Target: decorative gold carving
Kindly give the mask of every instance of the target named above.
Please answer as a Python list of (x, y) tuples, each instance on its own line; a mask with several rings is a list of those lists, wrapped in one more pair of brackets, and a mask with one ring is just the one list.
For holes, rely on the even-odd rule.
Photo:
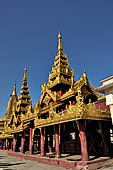
[(84, 100), (84, 98), (81, 93), (81, 89), (79, 87), (78, 90), (78, 96), (76, 97), (78, 109), (78, 112), (80, 116), (84, 115), (85, 117), (86, 113), (86, 110)]
[(37, 104), (34, 105), (34, 114), (37, 116), (39, 116), (40, 108), (40, 104), (38, 100)]
[(78, 96), (76, 97), (77, 103), (74, 105), (73, 106), (70, 100), (70, 104), (68, 108), (66, 108), (66, 111), (61, 114), (62, 115), (57, 114), (52, 105), (50, 105), (49, 118), (45, 119), (41, 119), (35, 118), (34, 125), (35, 123), (35, 127), (41, 128), (40, 127), (48, 126), (56, 124), (58, 124), (70, 121), (82, 119), (99, 120), (103, 120), (110, 121), (111, 117), (110, 112), (100, 111), (96, 110), (91, 102), (91, 99), (89, 103), (90, 104), (85, 104), (84, 102), (84, 98), (81, 93), (81, 89), (79, 87), (78, 90)]
[(40, 100), (40, 104), (43, 102), (44, 103), (48, 106), (51, 99), (55, 102), (59, 100), (60, 100), (60, 98), (56, 93), (55, 91), (54, 93), (49, 89), (48, 88), (45, 84), (45, 86), (43, 86), (42, 90), (42, 94)]
[(21, 121), (25, 119), (26, 115), (25, 117), (25, 114), (21, 113)]
[(55, 119), (60, 117), (61, 116), (56, 113), (56, 109), (54, 108), (53, 107), (51, 103), (50, 105), (49, 118), (50, 119)]
[(32, 106), (30, 104), (28, 107), (27, 105), (27, 110), (26, 117), (29, 117), (33, 115), (32, 112)]

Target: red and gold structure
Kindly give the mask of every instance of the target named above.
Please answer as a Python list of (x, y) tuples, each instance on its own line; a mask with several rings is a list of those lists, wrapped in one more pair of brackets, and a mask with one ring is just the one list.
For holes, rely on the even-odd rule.
[(97, 144), (103, 143), (103, 149), (104, 155), (109, 155), (109, 146), (110, 140), (105, 141), (104, 136), (107, 136), (109, 140), (108, 132), (104, 129), (110, 129), (111, 123), (111, 117), (109, 108), (105, 105), (105, 98), (100, 98), (99, 93), (96, 92), (89, 82), (85, 70), (79, 81), (74, 81), (74, 73), (71, 69), (66, 55), (64, 54), (61, 39), (63, 38), (59, 32), (58, 39), (58, 51), (53, 64), (52, 70), (49, 74), (48, 82), (41, 85), (41, 96), (39, 101), (32, 108), (32, 103), (31, 98), (29, 94), (29, 88), (27, 84), (27, 69), (25, 66), (24, 72), (24, 76), (22, 86), (20, 92), (20, 96), (16, 96), (16, 84), (14, 88), (12, 95), (8, 104), (8, 107), (6, 115), (4, 118), (4, 127), (2, 132), (0, 136), (0, 139), (5, 142), (7, 139), (7, 149), (11, 149), (15, 152), (19, 150), (24, 154), (28, 149), (30, 154), (33, 154), (36, 150), (40, 151), (40, 156), (46, 156), (46, 153), (50, 153), (55, 152), (55, 157), (60, 158), (63, 153), (81, 154), (81, 161), (88, 161), (90, 153), (93, 154), (99, 154), (100, 148), (96, 148)]

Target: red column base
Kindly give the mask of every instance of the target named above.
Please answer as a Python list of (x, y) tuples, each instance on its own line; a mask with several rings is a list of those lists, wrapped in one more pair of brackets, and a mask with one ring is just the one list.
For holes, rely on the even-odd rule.
[(55, 155), (55, 158), (60, 158), (61, 157), (60, 153), (59, 155)]
[(32, 151), (29, 152), (32, 156), (33, 152)]
[(52, 148), (49, 148), (49, 153), (52, 153)]
[(43, 153), (40, 153), (41, 156), (45, 156), (47, 154)]

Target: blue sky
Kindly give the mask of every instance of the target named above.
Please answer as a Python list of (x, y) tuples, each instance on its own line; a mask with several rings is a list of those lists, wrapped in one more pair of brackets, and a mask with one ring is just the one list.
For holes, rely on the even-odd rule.
[(10, 0), (2, 0), (0, 3), (0, 118), (4, 115), (6, 111), (8, 101), (12, 92), (14, 84), (15, 82), (17, 85), (17, 94), (19, 95), (20, 90), (22, 83), (24, 66), (27, 65), (28, 73), (27, 71), (28, 83), (29, 87), (31, 96), (34, 105), (40, 98), (41, 83), (44, 79), (47, 83), (48, 78), (48, 74), (51, 69), (55, 56), (57, 52), (57, 36), (60, 31), (62, 35), (62, 41), (64, 52), (68, 57), (70, 64), (72, 70), (73, 68), (75, 75), (76, 82), (81, 76), (85, 68), (89, 82), (96, 88), (96, 87), (100, 86), (100, 80), (101, 80), (109, 76), (113, 75), (113, 0), (52, 0)]

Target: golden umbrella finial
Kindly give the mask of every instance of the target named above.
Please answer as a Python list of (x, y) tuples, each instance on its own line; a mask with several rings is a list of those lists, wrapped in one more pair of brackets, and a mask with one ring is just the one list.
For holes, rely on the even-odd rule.
[(24, 73), (24, 79), (22, 80), (27, 81), (27, 76), (26, 71), (27, 73), (27, 68), (25, 64)]
[(83, 76), (86, 77), (86, 69), (84, 69)]
[(84, 73), (86, 73), (86, 69), (84, 67)]
[(58, 41), (59, 41), (58, 45), (58, 49), (59, 53), (61, 51), (63, 51), (63, 50), (61, 41), (62, 37), (60, 32), (58, 35)]

